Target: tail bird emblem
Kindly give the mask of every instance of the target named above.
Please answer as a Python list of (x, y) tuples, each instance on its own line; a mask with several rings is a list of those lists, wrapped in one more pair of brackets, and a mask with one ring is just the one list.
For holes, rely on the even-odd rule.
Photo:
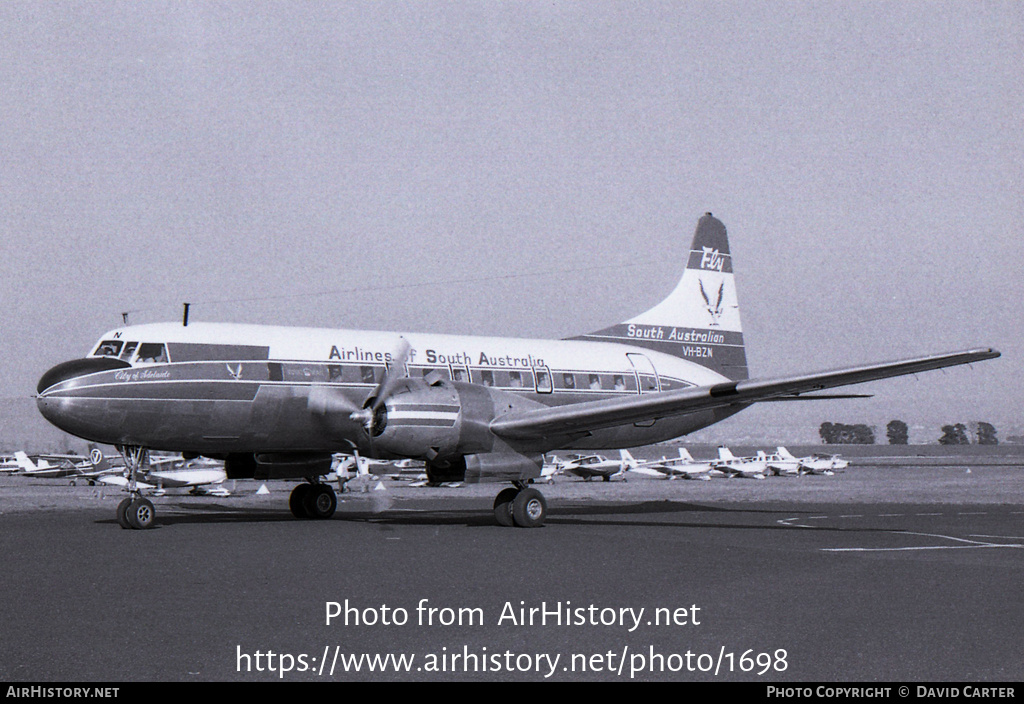
[(234, 368), (229, 364), (225, 365), (231, 377), (235, 380), (240, 380), (242, 373), (242, 366), (239, 362)]
[(713, 305), (703, 286), (703, 281), (699, 279), (700, 291), (709, 313), (711, 317), (711, 325), (716, 326), (719, 324), (719, 319), (722, 314), (723, 310), (724, 280), (721, 284), (718, 291), (716, 301)]

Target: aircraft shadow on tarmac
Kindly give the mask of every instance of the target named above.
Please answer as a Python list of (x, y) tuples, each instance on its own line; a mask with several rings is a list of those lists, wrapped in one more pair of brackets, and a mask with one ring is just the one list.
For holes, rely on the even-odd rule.
[[(787, 515), (817, 513), (809, 510), (801, 510), (710, 506), (669, 500), (632, 503), (602, 502), (598, 504), (586, 502), (565, 502), (548, 512), (548, 525), (613, 525), (649, 527), (710, 528), (773, 530), (807, 530), (849, 533), (876, 532), (877, 528), (831, 527), (823, 526), (799, 527), (768, 523), (724, 523), (671, 520), (642, 520), (642, 516), (707, 514), (734, 515), (765, 514)], [(183, 524), (260, 523), (280, 522), (318, 524), (323, 521), (298, 521), (288, 511), (277, 508), (235, 507), (217, 504), (164, 503), (153, 525), (153, 529)], [(460, 525), (470, 527), (497, 526), (492, 511), (477, 509), (410, 510), (387, 506), (377, 510), (340, 510), (327, 522), (336, 521), (370, 523), (386, 526), (419, 525)], [(116, 520), (106, 518), (95, 521), (100, 524), (115, 524)], [(602, 516), (623, 518), (602, 520)]]

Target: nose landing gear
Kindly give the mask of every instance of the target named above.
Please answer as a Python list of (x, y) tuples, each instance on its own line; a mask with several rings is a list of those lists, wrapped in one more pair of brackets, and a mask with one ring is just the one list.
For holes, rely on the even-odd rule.
[(129, 496), (120, 502), (117, 508), (117, 522), (123, 529), (146, 529), (152, 526), (155, 516), (155, 509), (152, 503), (141, 495), (137, 483), (137, 474), (148, 461), (148, 450), (140, 446), (126, 445), (117, 447), (125, 462)]

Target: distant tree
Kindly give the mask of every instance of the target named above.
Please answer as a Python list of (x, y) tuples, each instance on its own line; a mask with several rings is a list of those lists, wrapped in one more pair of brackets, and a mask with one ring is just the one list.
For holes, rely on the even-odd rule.
[(965, 425), (961, 423), (953, 425), (946, 425), (941, 428), (943, 434), (939, 439), (939, 443), (945, 445), (965, 445), (970, 444)]
[(874, 431), (870, 426), (863, 424), (851, 425), (825, 422), (820, 426), (819, 433), (824, 443), (831, 444), (875, 444)]
[(906, 423), (900, 420), (892, 420), (886, 425), (888, 441), (890, 445), (904, 445), (908, 444), (908, 427)]
[(977, 439), (978, 444), (983, 445), (998, 445), (998, 440), (996, 436), (996, 429), (992, 424), (985, 422), (978, 422)]

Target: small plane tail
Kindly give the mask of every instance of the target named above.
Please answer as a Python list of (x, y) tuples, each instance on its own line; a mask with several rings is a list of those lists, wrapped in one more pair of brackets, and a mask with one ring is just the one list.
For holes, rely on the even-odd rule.
[(15, 459), (18, 466), (22, 472), (32, 472), (37, 470), (36, 466), (24, 451), (15, 451)]
[(718, 447), (719, 459), (725, 461), (736, 459), (734, 455), (729, 448), (723, 446)]
[(725, 225), (707, 212), (698, 222), (682, 276), (675, 288), (664, 300), (649, 310), (622, 323), (574, 339), (615, 342), (644, 347), (691, 361), (733, 380), (748, 379), (748, 372), (731, 255)]
[(102, 471), (107, 469), (110, 465), (109, 461), (105, 455), (99, 447), (92, 443), (88, 445), (89, 451), (89, 458), (93, 471)]
[(790, 453), (786, 447), (778, 446), (777, 451), (780, 457), (787, 460), (793, 460), (798, 459)]
[(695, 460), (686, 448), (680, 447), (678, 450), (679, 457), (684, 460), (690, 462), (694, 462)]
[(623, 468), (634, 469), (638, 467), (638, 463), (626, 449), (620, 449), (620, 455), (622, 466)]

